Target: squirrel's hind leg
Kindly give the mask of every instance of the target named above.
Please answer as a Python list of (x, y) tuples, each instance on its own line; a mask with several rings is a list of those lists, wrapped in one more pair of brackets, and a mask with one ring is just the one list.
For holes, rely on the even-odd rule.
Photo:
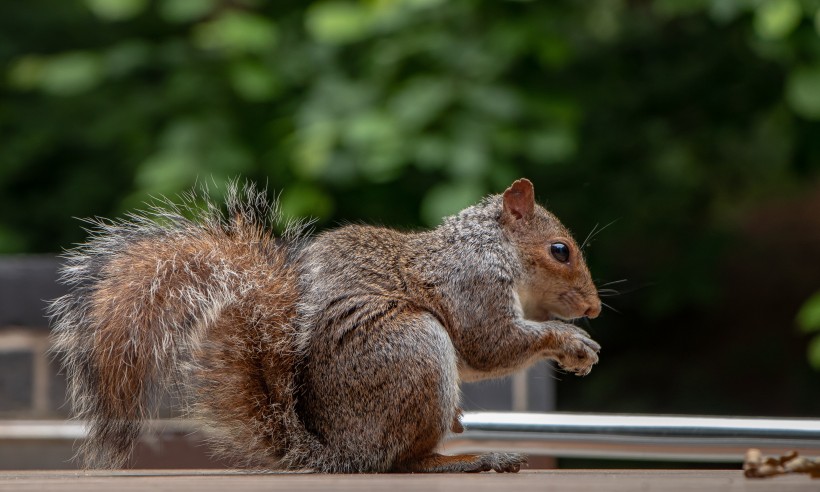
[(403, 464), (397, 471), (415, 473), (439, 473), (495, 471), (501, 473), (517, 473), (527, 461), (524, 456), (514, 453), (488, 453), (486, 454), (476, 454), (449, 456), (438, 454), (432, 454), (421, 458), (412, 462)]
[(325, 452), (313, 468), (327, 472), (394, 472), (404, 463), (412, 463), (432, 453), (457, 419), (458, 395), (457, 357), (448, 334), (436, 318), (428, 313), (374, 299), (365, 306), (357, 319), (367, 319), (367, 324), (358, 323), (337, 341), (329, 337), (315, 339), (303, 372), (305, 393), (302, 399), (302, 414), (325, 444)]

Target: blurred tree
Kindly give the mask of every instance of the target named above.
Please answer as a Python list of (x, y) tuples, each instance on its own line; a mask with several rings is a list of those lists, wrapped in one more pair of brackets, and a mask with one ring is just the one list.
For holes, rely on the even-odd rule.
[[(820, 291), (811, 297), (803, 306), (799, 312), (797, 318), (798, 324), (802, 331), (809, 333), (820, 332)], [(807, 355), (811, 364), (815, 369), (820, 370), (820, 335), (815, 335), (810, 342), (807, 351)]]
[[(742, 245), (740, 227), (759, 203), (817, 187), (820, 151), (820, 0), (665, 0), (625, 1), (327, 0), (310, 2), (247, 0), (34, 0), (0, 3), (0, 252), (48, 252), (84, 239), (75, 217), (122, 215), (157, 194), (172, 195), (202, 182), (215, 188), (238, 175), (279, 189), (286, 214), (317, 216), (321, 228), (348, 219), (411, 227), (426, 226), (524, 175), (533, 179), (540, 199), (580, 233), (618, 219), (596, 242), (589, 263), (603, 283), (629, 276), (626, 290), (642, 289), (613, 301), (623, 314), (595, 322), (596, 333), (616, 362), (582, 385), (566, 382), (562, 400), (568, 407), (605, 405), (624, 410), (675, 408), (705, 411), (744, 411), (756, 403), (709, 386), (707, 369), (676, 370), (689, 358), (707, 353), (703, 342), (718, 321), (695, 326), (689, 321), (718, 313), (731, 288), (721, 276)], [(770, 412), (820, 411), (820, 401), (790, 401), (763, 405)], [(666, 352), (669, 361), (648, 357), (659, 342), (655, 330), (681, 339)], [(761, 339), (750, 346), (747, 362), (769, 347)], [(632, 393), (622, 388), (645, 376), (645, 391)], [(785, 365), (805, 387), (804, 365)], [(796, 348), (788, 344), (775, 356), (786, 362)], [(683, 393), (674, 399), (661, 389), (672, 385)], [(646, 366), (665, 369), (646, 376)], [(793, 295), (807, 297), (798, 285)]]

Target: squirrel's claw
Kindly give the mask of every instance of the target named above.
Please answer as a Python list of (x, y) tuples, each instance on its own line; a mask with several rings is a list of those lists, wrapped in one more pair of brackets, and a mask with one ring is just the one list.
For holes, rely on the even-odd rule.
[(579, 332), (573, 333), (561, 352), (556, 354), (555, 358), (562, 368), (579, 376), (586, 376), (591, 372), (592, 366), (596, 364), (599, 360), (597, 354), (600, 350), (600, 345), (579, 330)]

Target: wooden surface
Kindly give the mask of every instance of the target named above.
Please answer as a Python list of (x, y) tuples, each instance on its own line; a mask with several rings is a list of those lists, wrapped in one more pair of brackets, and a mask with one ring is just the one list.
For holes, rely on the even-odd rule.
[(585, 492), (622, 491), (769, 491), (820, 491), (820, 480), (813, 480), (806, 476), (787, 476), (764, 480), (747, 480), (739, 470), (716, 471), (696, 470), (577, 470), (523, 471), (518, 474), (508, 474), (386, 475), (252, 474), (245, 472), (222, 472), (205, 470), (152, 471), (148, 470), (98, 472), (34, 471), (0, 472), (0, 491), (133, 491), (142, 490), (163, 491), (230, 492), (296, 490), (308, 491), (321, 490), (355, 491), (366, 490), (388, 490), (392, 492), (440, 490), (453, 492), (512, 491), (581, 491)]

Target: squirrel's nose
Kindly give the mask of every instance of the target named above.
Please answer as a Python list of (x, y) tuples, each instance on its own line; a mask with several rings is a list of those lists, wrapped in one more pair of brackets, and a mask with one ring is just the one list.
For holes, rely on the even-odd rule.
[(601, 304), (599, 300), (597, 300), (585, 310), (584, 316), (591, 319), (596, 318), (600, 314), (601, 310)]

